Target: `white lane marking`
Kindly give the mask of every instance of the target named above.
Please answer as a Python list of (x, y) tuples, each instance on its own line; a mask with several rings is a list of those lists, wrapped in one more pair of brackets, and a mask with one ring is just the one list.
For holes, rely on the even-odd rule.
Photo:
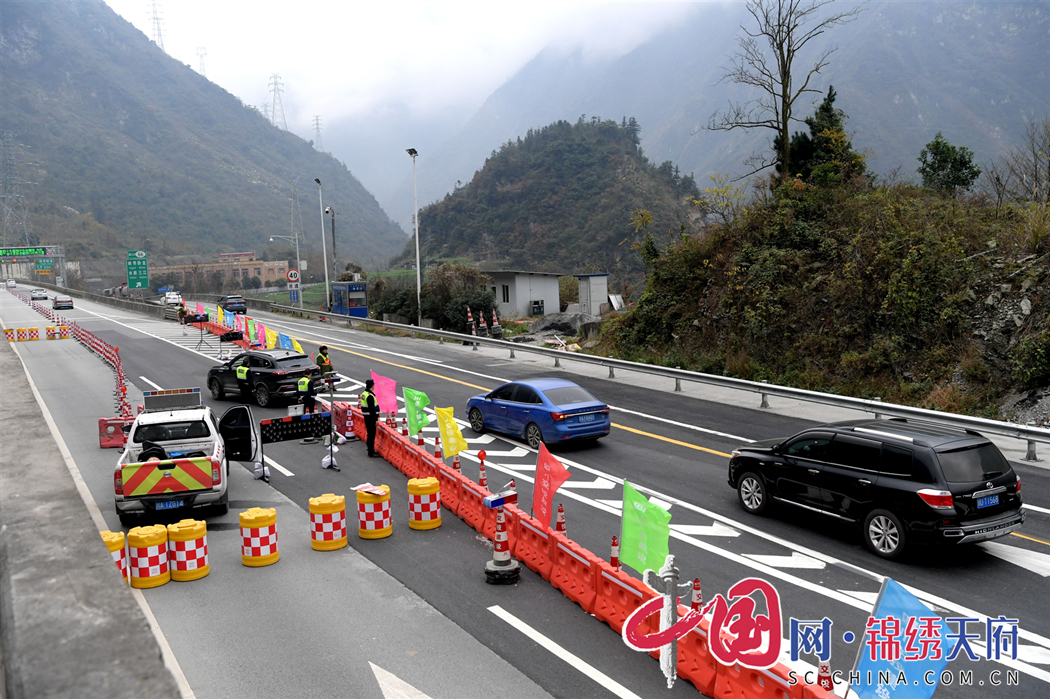
[(496, 438), (490, 434), (484, 434), (474, 438), (465, 438), (468, 444), (487, 444), (492, 442)]
[(818, 570), (826, 568), (826, 563), (792, 551), (790, 556), (772, 555), (742, 554), (747, 558), (777, 568), (802, 569), (814, 569)]
[(1040, 664), (1050, 664), (1050, 650), (1035, 646), (1019, 645), (1017, 650), (1018, 657), (1026, 662)]
[[(79, 469), (52, 416), (37, 388), (17, 346), (11, 343), (12, 349), (22, 364), (23, 370), (32, 392), (78, 491), (95, 525), (100, 532), (110, 530), (86, 484)], [(195, 695), (186, 678), (177, 659), (145, 598), (140, 589), (131, 588), (132, 594), (143, 613), (160, 648), (165, 665), (172, 674), (183, 699), (195, 699)], [(0, 318), (0, 328), (7, 329), (6, 324)]]
[(1029, 510), (1037, 512), (1044, 514), (1050, 514), (1050, 509), (1040, 507), (1025, 503), (1022, 508)]
[(672, 503), (666, 501), (654, 496), (649, 497), (649, 502), (668, 511), (672, 508)]
[(609, 405), (609, 409), (624, 413), (692, 430), (728, 438), (736, 441), (740, 441), (753, 444), (754, 440), (714, 430), (672, 420), (627, 409)]
[[(560, 488), (577, 489), (595, 489), (606, 490), (616, 488), (616, 482), (600, 477), (591, 482), (581, 482), (570, 479), (562, 484)], [(536, 469), (533, 465), (532, 470)]]
[(276, 469), (280, 472), (286, 476), (291, 477), (295, 475), (295, 474), (291, 472), (267, 456), (264, 456), (264, 461), (269, 465)]
[(735, 537), (740, 536), (740, 532), (735, 529), (728, 527), (716, 522), (710, 525), (690, 525), (670, 524), (671, 529), (687, 535), (698, 536)]
[(369, 661), (370, 666), (382, 692), (384, 699), (430, 699), (430, 697), (398, 677)]
[(1050, 577), (1050, 554), (1032, 551), (1005, 544), (993, 542), (982, 542), (977, 545), (991, 555), (1026, 569), (1043, 577)]
[(165, 390), (161, 386), (143, 376), (139, 376), (140, 379), (154, 388), (158, 390)]
[(602, 672), (541, 633), (531, 626), (508, 612), (498, 605), (488, 607), (488, 610), (507, 623), (559, 658), (615, 695), (627, 699), (641, 699), (637, 695)]
[(839, 592), (846, 595), (853, 597), (869, 605), (869, 608), (873, 610), (879, 594), (878, 592), (869, 592), (840, 589)]
[(615, 514), (619, 514), (620, 510), (622, 510), (622, 500), (596, 499), (594, 501), (601, 504), (605, 508), (599, 508), (607, 511), (612, 510)]

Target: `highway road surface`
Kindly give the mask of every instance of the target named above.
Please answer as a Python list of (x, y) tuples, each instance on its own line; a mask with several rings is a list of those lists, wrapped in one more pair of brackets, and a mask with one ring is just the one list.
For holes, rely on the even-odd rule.
[[(272, 482), (253, 481), (248, 466), (232, 469), (230, 515), (208, 519), (213, 572), (205, 579), (145, 591), (147, 600), (190, 688), (197, 697), (281, 696), (389, 696), (403, 682), (427, 696), (697, 696), (684, 679), (667, 691), (655, 660), (628, 649), (617, 635), (525, 568), (516, 587), (485, 586), (483, 569), (492, 545), (446, 511), (442, 528), (427, 533), (408, 530), (404, 476), (380, 459), (366, 459), (360, 442), (344, 445), (338, 455), (341, 473), (320, 469), (325, 448), (291, 442), (267, 446)], [(866, 552), (857, 532), (820, 516), (778, 510), (762, 518), (746, 515), (726, 481), (729, 452), (750, 440), (784, 437), (808, 425), (857, 416), (803, 404), (758, 411), (754, 395), (730, 398), (694, 387), (674, 394), (673, 382), (622, 372), (612, 381), (568, 360), (557, 370), (548, 359), (427, 340), (393, 337), (259, 312), (266, 325), (298, 339), (308, 353), (326, 343), (340, 379), (336, 399), (354, 401), (370, 370), (427, 393), (435, 407), (454, 406), (473, 450), (486, 449), (490, 484), (516, 479), (523, 502), (529, 503), (537, 454), (520, 442), (494, 434), (476, 435), (465, 425), (465, 400), (509, 380), (557, 375), (576, 381), (612, 406), (613, 432), (598, 443), (559, 446), (552, 451), (573, 474), (554, 499), (565, 506), (569, 537), (604, 558), (619, 530), (623, 479), (671, 512), (672, 548), (684, 578), (700, 577), (706, 600), (746, 577), (762, 577), (778, 587), (786, 617), (834, 620), (831, 669), (848, 673), (863, 642), (865, 623), (885, 576), (906, 585), (941, 616), (981, 618), (1001, 616), (1020, 619), (1018, 660), (954, 661), (948, 670), (973, 672), (972, 686), (941, 686), (937, 697), (1027, 697), (1050, 695), (1050, 470), (1014, 460), (1029, 518), (1018, 534), (977, 546), (920, 549), (900, 562), (883, 561)], [(110, 529), (121, 528), (112, 507), (112, 469), (118, 453), (97, 448), (96, 418), (111, 415), (112, 373), (74, 341), (18, 343), (18, 350)], [(216, 339), (184, 334), (178, 325), (78, 300), (68, 316), (119, 349), (127, 376), (138, 391), (201, 386), (217, 352)], [(367, 481), (391, 485), (395, 535), (375, 542), (350, 537), (350, 548), (325, 554), (310, 551), (305, 511), (308, 498), (329, 492), (351, 495), (350, 487)], [(238, 558), (236, 513), (253, 505), (277, 506), (282, 560), (271, 568), (243, 569)], [(10, 294), (0, 293), (0, 316), (7, 328), (45, 321)], [(284, 416), (285, 407), (255, 408), (256, 418)], [(477, 479), (476, 457), (463, 458), (465, 475)], [(812, 669), (815, 660), (789, 661), (800, 670)], [(204, 399), (220, 414), (231, 402), (217, 402)], [(1006, 686), (1007, 672), (1016, 672), (1017, 685)]]

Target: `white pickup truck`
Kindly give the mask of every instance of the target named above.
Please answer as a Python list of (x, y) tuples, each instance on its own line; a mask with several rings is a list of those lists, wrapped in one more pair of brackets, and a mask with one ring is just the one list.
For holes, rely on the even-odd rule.
[(218, 515), (228, 512), (229, 461), (253, 461), (258, 447), (258, 434), (250, 408), (242, 405), (229, 408), (218, 421), (212, 410), (202, 405), (200, 388), (149, 391), (144, 393), (144, 410), (128, 428), (127, 443), (115, 467), (113, 478), (116, 511), (123, 526), (133, 526), (137, 516), (163, 510), (212, 506)]

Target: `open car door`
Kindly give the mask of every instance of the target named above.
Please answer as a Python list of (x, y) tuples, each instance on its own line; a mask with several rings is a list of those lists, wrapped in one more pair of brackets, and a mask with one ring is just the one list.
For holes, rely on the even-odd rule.
[(228, 460), (242, 462), (250, 462), (254, 460), (258, 449), (258, 434), (250, 407), (243, 404), (229, 408), (224, 414), (219, 422), (219, 431), (224, 441)]

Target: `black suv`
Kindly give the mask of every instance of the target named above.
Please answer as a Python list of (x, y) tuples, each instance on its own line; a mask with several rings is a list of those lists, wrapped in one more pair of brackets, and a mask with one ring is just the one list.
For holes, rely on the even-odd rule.
[(239, 314), (246, 314), (246, 301), (241, 295), (228, 295), (220, 298), (218, 305), (222, 308), (224, 312)]
[(1025, 519), (1020, 496), (1021, 482), (998, 447), (977, 432), (943, 427), (913, 420), (852, 420), (809, 429), (787, 439), (756, 442), (736, 449), (730, 461), (728, 483), (737, 490), (743, 508), (754, 515), (764, 512), (774, 500), (817, 512), (838, 520), (861, 525), (864, 543), (875, 555), (889, 559), (897, 558), (910, 543), (967, 543), (1002, 537), (1019, 528)]
[(256, 403), (261, 407), (267, 407), (275, 397), (291, 398), (295, 396), (298, 379), (304, 376), (320, 376), (320, 368), (305, 354), (286, 349), (273, 349), (244, 352), (222, 365), (212, 367), (208, 372), (207, 385), (214, 399), (221, 400), (229, 393), (239, 396), (240, 390), (235, 371), (240, 366), (247, 366), (249, 387)]

